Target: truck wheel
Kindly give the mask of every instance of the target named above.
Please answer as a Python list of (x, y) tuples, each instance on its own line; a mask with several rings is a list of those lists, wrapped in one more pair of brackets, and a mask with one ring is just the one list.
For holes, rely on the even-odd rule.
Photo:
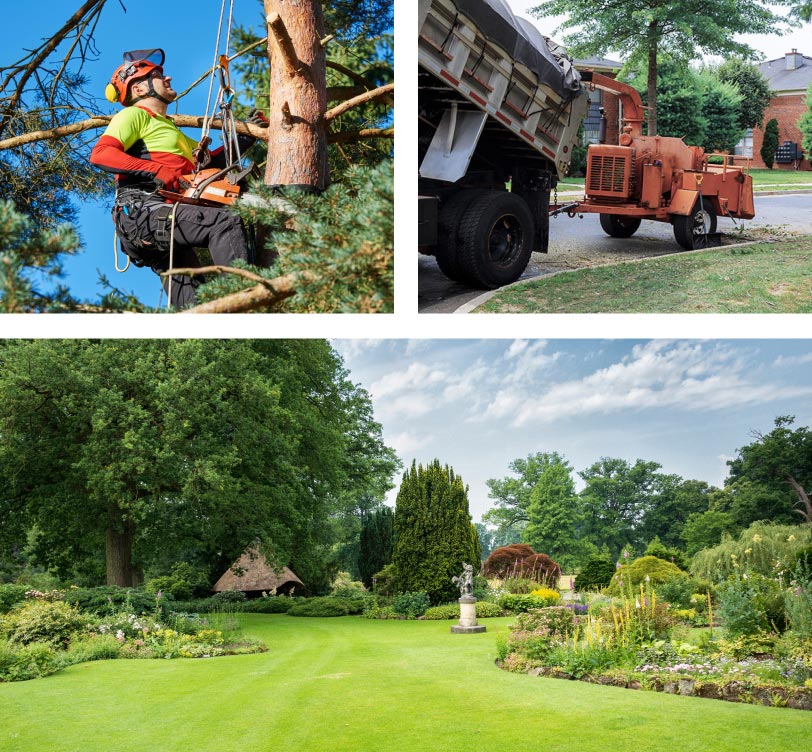
[(679, 215), (672, 215), (675, 239), (680, 246), (687, 250), (692, 250), (695, 246), (695, 237), (716, 232), (717, 218), (714, 208), (709, 201), (705, 201), (701, 208), (699, 201), (695, 204), (691, 213), (687, 216)]
[(461, 270), (470, 284), (493, 289), (517, 280), (528, 264), (532, 250), (534, 221), (527, 203), (517, 195), (500, 191), (488, 191), (476, 198), (469, 206), (460, 222), (458, 237), (457, 261)]
[(458, 236), (460, 220), (472, 201), (484, 193), (483, 189), (463, 189), (451, 195), (441, 206), (438, 218), (438, 236), (435, 257), (439, 267), (443, 274), (454, 281), (464, 283), (466, 280), (457, 260)]
[(600, 223), (602, 228), (609, 236), (619, 238), (627, 238), (632, 236), (637, 230), (641, 223), (641, 218), (622, 215), (608, 214), (600, 213)]

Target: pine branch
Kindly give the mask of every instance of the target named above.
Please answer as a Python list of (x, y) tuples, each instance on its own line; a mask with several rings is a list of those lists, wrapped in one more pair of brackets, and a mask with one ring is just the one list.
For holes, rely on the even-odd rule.
[(351, 109), (368, 102), (390, 96), (394, 91), (394, 83), (390, 83), (359, 95), (327, 111), (324, 116), (324, 120), (328, 123)]
[(100, 12), (107, 0), (88, 0), (53, 36), (49, 38), (47, 43), (31, 53), (29, 62), (24, 65), (25, 58), (12, 66), (0, 86), (0, 91), (4, 91), (17, 76), (22, 74), (17, 82), (14, 90), (10, 97), (3, 107), (3, 111), (0, 115), (0, 136), (6, 130), (11, 120), (11, 116), (18, 106), (26, 86), (31, 77), (35, 75), (39, 67), (70, 33), (80, 26), (86, 15), (91, 16)]

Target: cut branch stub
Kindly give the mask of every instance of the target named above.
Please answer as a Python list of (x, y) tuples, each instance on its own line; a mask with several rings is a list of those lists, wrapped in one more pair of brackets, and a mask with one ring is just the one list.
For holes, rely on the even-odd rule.
[(282, 19), (278, 13), (273, 13), (266, 18), (267, 22), (272, 33), (277, 43), (280, 54), (288, 75), (295, 76), (301, 69), (301, 63), (297, 56), (293, 43), (286, 27)]

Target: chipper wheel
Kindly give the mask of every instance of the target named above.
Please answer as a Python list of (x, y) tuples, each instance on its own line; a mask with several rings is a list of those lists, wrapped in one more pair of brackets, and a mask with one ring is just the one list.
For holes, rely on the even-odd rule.
[(602, 228), (609, 236), (619, 238), (627, 238), (632, 236), (638, 230), (642, 220), (638, 217), (633, 217), (624, 215), (608, 214), (600, 213), (600, 223)]
[(708, 200), (701, 203), (698, 201), (689, 215), (672, 215), (672, 219), (675, 238), (679, 245), (686, 250), (694, 250), (697, 237), (702, 236), (716, 232), (717, 222), (717, 214)]

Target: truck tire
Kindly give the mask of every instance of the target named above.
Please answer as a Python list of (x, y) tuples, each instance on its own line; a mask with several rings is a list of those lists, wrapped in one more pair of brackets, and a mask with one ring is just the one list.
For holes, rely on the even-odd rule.
[(698, 201), (689, 215), (672, 215), (672, 219), (675, 238), (678, 244), (686, 250), (693, 250), (695, 246), (695, 237), (716, 232), (717, 222), (716, 212), (709, 201), (704, 201), (701, 207)]
[(622, 215), (600, 213), (600, 223), (602, 228), (609, 236), (619, 238), (627, 238), (632, 236), (637, 230), (641, 223), (641, 218)]
[(435, 256), (439, 267), (443, 274), (454, 281), (463, 283), (466, 281), (457, 261), (458, 236), (460, 220), (472, 201), (484, 193), (484, 189), (462, 189), (451, 195), (441, 206), (438, 218), (438, 235)]
[(501, 191), (487, 191), (478, 197), (469, 205), (460, 222), (458, 234), (457, 262), (468, 284), (493, 289), (510, 283), (519, 278), (527, 266), (532, 252), (534, 221), (527, 203), (517, 195)]

